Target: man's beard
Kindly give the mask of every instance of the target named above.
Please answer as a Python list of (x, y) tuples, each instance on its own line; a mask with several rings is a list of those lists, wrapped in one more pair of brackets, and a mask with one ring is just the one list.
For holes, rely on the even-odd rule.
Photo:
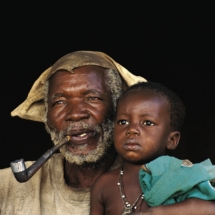
[[(113, 143), (113, 122), (109, 120), (107, 122), (102, 124), (102, 127), (96, 126), (92, 126), (86, 123), (82, 122), (71, 122), (67, 128), (67, 129), (58, 132), (54, 129), (50, 129), (46, 122), (45, 125), (47, 131), (51, 136), (51, 138), (55, 145), (65, 137), (65, 135), (69, 134), (70, 132), (73, 128), (77, 129), (89, 129), (93, 131), (95, 131), (95, 133), (101, 133), (101, 131), (103, 135), (99, 139), (96, 145), (96, 148), (83, 155), (83, 154), (74, 153), (71, 151), (69, 151), (65, 145), (60, 148), (60, 151), (67, 161), (70, 163), (78, 165), (82, 165), (86, 163), (99, 163), (108, 153), (110, 148)], [(88, 143), (81, 145), (73, 145), (72, 147), (77, 151), (78, 149), (83, 150), (88, 147)]]

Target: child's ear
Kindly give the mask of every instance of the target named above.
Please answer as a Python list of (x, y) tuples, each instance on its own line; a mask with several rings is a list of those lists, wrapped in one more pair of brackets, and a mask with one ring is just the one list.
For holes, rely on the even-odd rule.
[(177, 146), (179, 142), (180, 138), (180, 133), (179, 131), (175, 131), (170, 133), (168, 138), (167, 149), (172, 150), (174, 150)]

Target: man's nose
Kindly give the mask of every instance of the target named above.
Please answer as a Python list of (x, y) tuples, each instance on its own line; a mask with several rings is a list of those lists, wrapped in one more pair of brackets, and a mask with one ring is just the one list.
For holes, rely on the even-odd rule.
[(89, 112), (86, 108), (86, 104), (83, 103), (85, 102), (79, 101), (72, 101), (74, 102), (70, 102), (67, 106), (66, 121), (79, 121), (83, 119), (88, 118), (90, 117), (90, 113)]
[(135, 136), (139, 136), (140, 135), (140, 131), (137, 124), (130, 124), (127, 129), (126, 132), (126, 136), (130, 136), (134, 135)]

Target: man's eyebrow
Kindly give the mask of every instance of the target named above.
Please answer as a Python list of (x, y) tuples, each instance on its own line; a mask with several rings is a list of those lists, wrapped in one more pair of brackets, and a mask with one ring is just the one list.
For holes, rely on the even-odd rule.
[(53, 101), (55, 98), (60, 97), (63, 95), (60, 93), (56, 93), (58, 94), (55, 94), (51, 96), (50, 101)]
[[(103, 94), (101, 92), (95, 89), (90, 89), (92, 90), (88, 90), (83, 93), (83, 95), (87, 95), (91, 93), (94, 94), (101, 96)], [(56, 98), (61, 97), (64, 95), (61, 93), (57, 93), (55, 94), (50, 97), (50, 101), (52, 101)]]
[(92, 93), (92, 94), (96, 94), (101, 96), (103, 94), (101, 92), (95, 89), (90, 89), (92, 90), (88, 90), (83, 93), (85, 95)]

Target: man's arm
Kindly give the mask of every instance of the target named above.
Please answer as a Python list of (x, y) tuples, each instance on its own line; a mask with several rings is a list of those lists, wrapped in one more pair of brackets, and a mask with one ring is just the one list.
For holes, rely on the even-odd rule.
[(131, 214), (134, 215), (179, 215), (215, 215), (215, 201), (207, 201), (199, 199), (190, 198), (182, 202), (173, 204), (171, 205), (166, 205), (162, 206), (154, 207), (149, 208), (143, 212), (133, 213)]

